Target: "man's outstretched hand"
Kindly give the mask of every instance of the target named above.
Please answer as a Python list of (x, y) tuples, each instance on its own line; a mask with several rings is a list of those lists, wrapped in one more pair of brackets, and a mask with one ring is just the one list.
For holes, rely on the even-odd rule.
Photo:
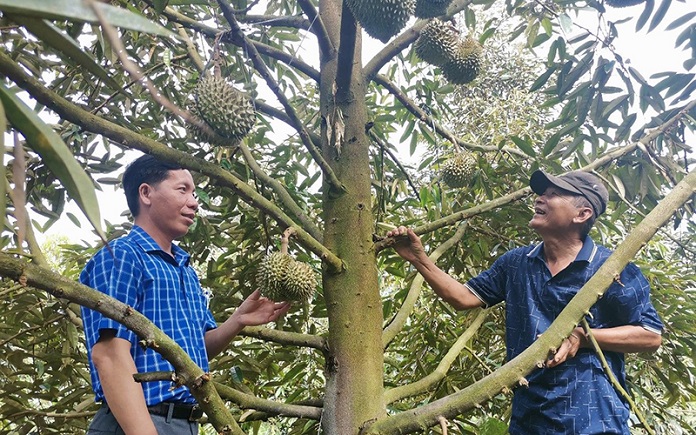
[(260, 291), (256, 290), (246, 298), (233, 314), (241, 326), (256, 326), (274, 322), (288, 311), (290, 307), (290, 302), (276, 302), (265, 297), (262, 297)]

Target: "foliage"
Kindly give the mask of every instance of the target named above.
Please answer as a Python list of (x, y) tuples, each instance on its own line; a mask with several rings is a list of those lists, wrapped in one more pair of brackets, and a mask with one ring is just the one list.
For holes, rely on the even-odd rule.
[[(450, 395), (496, 371), (504, 364), (503, 309), (493, 308), (435, 384), (385, 405), (381, 395), (434, 374), (460, 336), (476, 321), (477, 313), (457, 313), (420, 285), (411, 269), (391, 249), (377, 250), (384, 229), (403, 224), (418, 227), (430, 253), (453, 236), (461, 219), (467, 220), (463, 236), (437, 260), (440, 267), (466, 281), (508, 249), (535, 241), (528, 224), (528, 195), (508, 196), (524, 188), (530, 172), (542, 166), (556, 172), (580, 168), (596, 171), (610, 186), (611, 205), (592, 236), (609, 246), (618, 245), (689, 171), (693, 171), (694, 73), (696, 13), (663, 21), (676, 1), (664, 0), (629, 9), (639, 15), (635, 31), (666, 30), (675, 41), (674, 57), (685, 51), (684, 71), (660, 73), (646, 79), (611, 46), (614, 38), (630, 38), (632, 31), (607, 18), (604, 1), (455, 0), (449, 10), (464, 35), (471, 33), (484, 44), (485, 61), (479, 78), (463, 88), (448, 84), (438, 69), (419, 61), (411, 46), (425, 22), (420, 19), (384, 46), (364, 36), (363, 53), (352, 42), (352, 15), (335, 0), (229, 1), (162, 0), (130, 2), (114, 0), (104, 22), (81, 1), (60, 9), (34, 0), (20, 6), (0, 0), (2, 19), (0, 71), (4, 84), (39, 115), (28, 122), (31, 128), (56, 131), (50, 161), (28, 137), (20, 154), (7, 147), (7, 177), (11, 191), (25, 182), (25, 196), (10, 195), (0, 248), (74, 280), (89, 257), (101, 246), (96, 236), (84, 230), (81, 244), (47, 247), (47, 261), (33, 237), (69, 215), (64, 205), (92, 186), (70, 181), (87, 175), (96, 187), (117, 185), (119, 172), (138, 150), (179, 162), (194, 171), (201, 214), (181, 244), (192, 255), (204, 287), (213, 291), (211, 309), (220, 322), (254, 289), (257, 265), (266, 253), (278, 250), (282, 231), (290, 224), (305, 231), (291, 241), (292, 255), (323, 272), (323, 282), (310, 304), (297, 306), (272, 329), (249, 329), (210, 365), (214, 380), (247, 394), (272, 401), (251, 407), (236, 399), (227, 402), (247, 433), (318, 433), (320, 423), (328, 433), (355, 433), (364, 422), (414, 409)], [(82, 432), (94, 410), (77, 305), (6, 279), (0, 291), (0, 376), (6, 392), (0, 400), (0, 430), (21, 433)], [(657, 433), (694, 432), (695, 368), (696, 225), (692, 199), (636, 258), (654, 288), (653, 299), (668, 328), (661, 351), (628, 358), (629, 384), (639, 406)], [(219, 147), (191, 140), (186, 114), (175, 113), (163, 98), (182, 110), (190, 109), (197, 80), (217, 68), (233, 85), (251, 95), (257, 111), (257, 125), (239, 147)], [(500, 433), (509, 417), (509, 392), (491, 391), (489, 401), (459, 411), (447, 424), (457, 433)], [(479, 166), (468, 189), (449, 189), (436, 177), (439, 165), (452, 149), (465, 149), (476, 154)], [(321, 421), (277, 411), (276, 404), (299, 404), (326, 409)], [(157, 92), (153, 96), (113, 49), (120, 42)], [(572, 23), (578, 9), (598, 18), (595, 26)], [(131, 224), (106, 225), (106, 238), (122, 236)], [(347, 427), (338, 427), (334, 415), (353, 407)], [(33, 225), (25, 230), (18, 216), (25, 207), (32, 211)], [(336, 274), (328, 253), (340, 257), (347, 270)], [(382, 353), (382, 328), (396, 330)], [(118, 27), (118, 40), (109, 36), (105, 21)], [(16, 156), (26, 156), (26, 170), (22, 172)], [(71, 180), (54, 168), (68, 168)], [(323, 345), (305, 345), (312, 338)]]

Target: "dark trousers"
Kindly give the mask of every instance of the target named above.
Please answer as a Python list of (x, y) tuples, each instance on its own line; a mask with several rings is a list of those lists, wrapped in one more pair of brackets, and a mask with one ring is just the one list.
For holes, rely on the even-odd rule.
[[(199, 424), (196, 422), (190, 422), (184, 419), (168, 418), (165, 416), (151, 415), (152, 420), (157, 430), (159, 435), (198, 435), (199, 431)], [(88, 430), (87, 435), (124, 435), (124, 432), (107, 406), (102, 406), (93, 419)]]

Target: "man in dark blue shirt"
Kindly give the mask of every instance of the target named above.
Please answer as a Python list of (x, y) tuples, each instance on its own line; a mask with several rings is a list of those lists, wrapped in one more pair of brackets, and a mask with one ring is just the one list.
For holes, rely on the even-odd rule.
[[(172, 242), (187, 233), (195, 218), (198, 207), (194, 194), (195, 187), (191, 173), (178, 165), (160, 161), (147, 154), (132, 162), (124, 173), (123, 184), (129, 208), (134, 218), (134, 227), (128, 235), (110, 243), (110, 249), (103, 248), (87, 265), (80, 276), (81, 282), (131, 306), (144, 315), (182, 347), (203, 370), (208, 371), (208, 359), (220, 353), (245, 326), (259, 325), (277, 320), (289, 307), (289, 303), (276, 303), (260, 296), (258, 291), (252, 293), (226, 321), (218, 326), (207, 307), (208, 297), (202, 290), (197, 275), (189, 263), (189, 254)], [(197, 414), (194, 398), (186, 387), (172, 388), (172, 382), (148, 382), (141, 385), (134, 381), (133, 374), (156, 371), (173, 371), (173, 366), (152, 349), (141, 347), (135, 334), (120, 324), (90, 309), (83, 309), (83, 318), (95, 400), (104, 404), (91, 423), (88, 434), (100, 434), (173, 435), (198, 433)]]
[[(599, 268), (612, 252), (595, 244), (588, 234), (597, 217), (605, 211), (608, 193), (601, 181), (593, 175), (578, 171), (557, 177), (537, 170), (531, 177), (530, 186), (538, 196), (534, 204), (534, 214), (529, 224), (542, 238), (542, 243), (512, 250), (504, 254), (486, 271), (462, 284), (437, 267), (426, 255), (419, 238), (412, 230), (402, 227), (389, 232), (387, 236), (408, 236), (408, 242), (396, 243), (395, 250), (405, 259), (412, 263), (437, 294), (457, 309), (466, 309), (506, 302), (506, 341), (508, 358), (512, 359), (532, 344), (549, 326), (571, 299)], [(513, 400), (510, 433), (514, 435), (596, 435), (613, 434), (630, 435), (628, 424), (629, 410), (626, 401), (611, 384), (583, 329), (578, 326), (547, 361), (546, 367), (529, 375), (529, 387), (516, 389)], [(625, 387), (624, 353), (655, 351), (660, 345), (663, 325), (650, 301), (649, 285), (637, 266), (629, 264), (600, 300), (590, 310), (589, 322), (591, 330), (615, 375)]]

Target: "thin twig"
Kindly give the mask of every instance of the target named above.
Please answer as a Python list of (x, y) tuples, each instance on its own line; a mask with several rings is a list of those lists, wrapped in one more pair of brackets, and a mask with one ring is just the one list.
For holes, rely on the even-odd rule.
[(582, 326), (594, 349), (601, 362), (603, 368), (611, 383), (620, 395), (624, 397), (629, 404), (632, 411), (638, 418), (649, 435), (655, 435), (655, 433), (641, 412), (636, 405), (632, 398), (620, 384), (607, 362), (603, 352), (595, 338), (587, 321), (583, 316), (582, 322)]

